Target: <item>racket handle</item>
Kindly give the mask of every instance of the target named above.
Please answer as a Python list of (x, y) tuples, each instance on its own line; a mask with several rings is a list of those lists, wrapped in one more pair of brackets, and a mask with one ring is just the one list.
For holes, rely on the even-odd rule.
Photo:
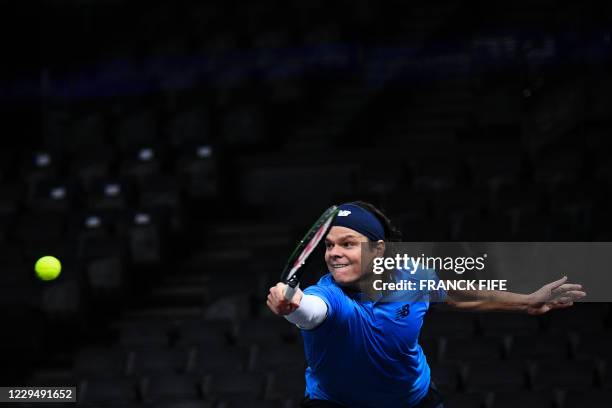
[(290, 301), (293, 297), (295, 293), (295, 288), (289, 285), (287, 285), (284, 296), (286, 300)]

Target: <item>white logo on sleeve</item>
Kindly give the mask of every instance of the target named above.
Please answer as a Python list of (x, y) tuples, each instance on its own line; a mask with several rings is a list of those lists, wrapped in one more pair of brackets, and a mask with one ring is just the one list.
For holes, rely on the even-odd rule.
[(342, 210), (338, 212), (338, 216), (343, 217), (347, 216), (351, 214), (351, 211), (349, 210)]

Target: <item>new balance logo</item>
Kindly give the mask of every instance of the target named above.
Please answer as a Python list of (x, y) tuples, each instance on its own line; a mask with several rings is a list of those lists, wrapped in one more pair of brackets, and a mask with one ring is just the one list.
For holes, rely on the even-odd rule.
[(338, 212), (338, 216), (345, 217), (343, 216), (347, 216), (351, 214), (351, 211), (349, 210), (342, 210)]
[(410, 306), (409, 304), (405, 304), (400, 308), (397, 309), (396, 313), (395, 320), (398, 320), (404, 318), (408, 316), (410, 312)]

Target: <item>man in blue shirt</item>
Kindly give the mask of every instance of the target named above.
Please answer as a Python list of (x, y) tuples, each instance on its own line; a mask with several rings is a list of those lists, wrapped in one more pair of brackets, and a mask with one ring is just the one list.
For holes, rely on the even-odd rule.
[[(329, 273), (323, 276), (318, 283), (302, 291), (298, 289), (290, 302), (284, 299), (285, 285), (280, 283), (270, 289), (267, 303), (270, 309), (301, 328), (307, 362), (304, 407), (403, 407), (438, 408), (443, 406), (441, 399), (430, 379), (430, 370), (424, 353), (418, 342), (419, 333), (430, 302), (442, 302), (460, 309), (523, 311), (532, 314), (540, 314), (552, 309), (566, 307), (585, 295), (579, 285), (565, 284), (566, 278), (547, 285), (530, 295), (496, 291), (480, 291), (473, 293), (447, 293), (442, 290), (418, 294), (415, 299), (397, 298), (395, 294), (373, 290), (372, 282), (378, 277), (367, 266), (373, 258), (384, 256), (386, 241), (396, 240), (396, 231), (385, 215), (369, 203), (357, 202), (342, 205), (325, 240), (325, 259)], [(438, 279), (432, 271), (422, 270), (415, 276), (396, 269), (397, 277)]]

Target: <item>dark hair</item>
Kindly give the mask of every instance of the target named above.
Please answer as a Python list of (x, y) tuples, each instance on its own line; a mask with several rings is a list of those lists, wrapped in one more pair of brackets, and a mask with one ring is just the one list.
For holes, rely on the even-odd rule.
[(402, 235), (400, 230), (394, 226), (387, 216), (379, 209), (377, 207), (370, 203), (362, 201), (356, 201), (352, 203), (372, 213), (381, 223), (383, 227), (385, 235), (385, 241), (390, 242), (400, 242), (402, 239)]

